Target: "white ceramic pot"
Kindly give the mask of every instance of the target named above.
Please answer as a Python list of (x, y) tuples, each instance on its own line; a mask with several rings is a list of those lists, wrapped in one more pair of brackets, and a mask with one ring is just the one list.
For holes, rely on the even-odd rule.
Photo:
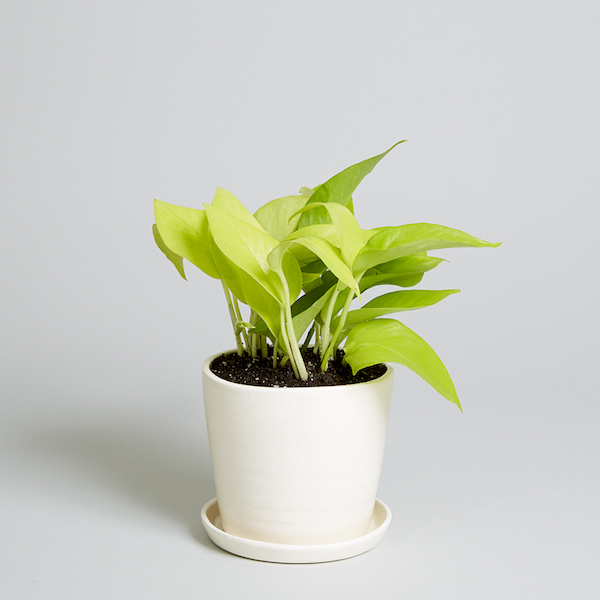
[(257, 387), (228, 382), (211, 373), (209, 366), (216, 355), (206, 360), (203, 366), (204, 403), (218, 504), (223, 530), (234, 536), (278, 544), (330, 544), (353, 539), (366, 534), (371, 523), (382, 462), (392, 389), (393, 369), (388, 365), (385, 375), (370, 382), (339, 386), (284, 388)]

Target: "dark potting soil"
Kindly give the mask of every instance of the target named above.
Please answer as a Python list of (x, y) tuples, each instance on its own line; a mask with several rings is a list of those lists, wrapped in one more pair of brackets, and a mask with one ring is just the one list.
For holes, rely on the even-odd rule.
[(350, 366), (342, 364), (343, 352), (339, 349), (334, 360), (330, 360), (327, 371), (321, 373), (319, 356), (310, 349), (302, 353), (308, 374), (308, 381), (304, 382), (295, 378), (290, 362), (283, 366), (273, 370), (272, 358), (253, 358), (245, 354), (241, 356), (235, 353), (222, 355), (213, 360), (210, 366), (211, 371), (219, 377), (231, 382), (248, 385), (268, 387), (306, 387), (344, 385), (365, 382), (378, 378), (386, 372), (385, 364), (379, 364), (364, 368), (353, 375)]

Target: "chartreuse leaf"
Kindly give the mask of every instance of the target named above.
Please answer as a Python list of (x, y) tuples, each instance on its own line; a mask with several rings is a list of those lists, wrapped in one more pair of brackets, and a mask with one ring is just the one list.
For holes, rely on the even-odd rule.
[(248, 276), (236, 265), (224, 255), (217, 245), (211, 233), (210, 238), (211, 247), (215, 263), (219, 272), (220, 277), (225, 283), (232, 293), (242, 302), (248, 304), (245, 298), (244, 291), (244, 287), (242, 281), (244, 275)]
[(320, 278), (327, 269), (326, 265), (319, 259), (317, 259), (305, 264), (302, 267), (302, 272), (303, 282), (302, 287), (304, 292), (307, 293), (322, 284)]
[(205, 212), (201, 210), (182, 207), (155, 200), (155, 216), (157, 228), (161, 238), (166, 247), (176, 254), (186, 259), (199, 268), (208, 275), (214, 278), (219, 278), (219, 274), (213, 258), (209, 240), (208, 225)]
[(299, 339), (304, 332), (316, 318), (329, 300), (337, 282), (337, 280), (331, 272), (327, 271), (323, 276), (319, 278), (319, 285), (296, 300), (292, 306), (293, 321), (296, 337)]
[(361, 272), (380, 264), (405, 256), (430, 250), (461, 247), (495, 247), (501, 245), (497, 243), (492, 243), (472, 236), (459, 230), (438, 225), (423, 223), (381, 228), (376, 234), (372, 236), (356, 259), (354, 267), (355, 272)]
[(290, 305), (295, 301), (302, 288), (302, 274), (298, 262), (287, 250), (287, 243), (281, 243), (269, 253), (267, 258), (270, 267), (280, 278), (282, 286), (287, 290), (287, 298), (283, 297)]
[(271, 334), (275, 337), (280, 336), (279, 313), (279, 302), (257, 282), (225, 256), (221, 251), (211, 236), (211, 242), (215, 261), (218, 266), (221, 278), (234, 295), (242, 302), (250, 306), (263, 320), (263, 334)]
[(329, 214), (336, 232), (342, 256), (347, 265), (352, 268), (356, 257), (364, 245), (360, 227), (354, 216), (349, 209), (342, 205), (334, 203), (309, 203), (298, 212), (305, 212), (313, 210), (318, 207), (323, 207)]
[[(434, 291), (424, 290), (406, 290), (387, 293), (375, 298), (367, 303), (359, 309), (348, 312), (344, 326), (339, 341), (344, 338), (351, 329), (359, 323), (397, 312), (414, 310), (434, 305), (452, 294), (460, 292), (455, 289), (453, 290), (438, 290)], [(335, 330), (341, 317), (336, 317), (332, 324), (332, 329)]]
[[(261, 318), (266, 324), (274, 339), (279, 338), (281, 334), (280, 311), (280, 304), (265, 288), (254, 279), (245, 273), (242, 272), (241, 280), (244, 292), (245, 301)], [(269, 332), (264, 332), (264, 334), (269, 334)]]
[[(328, 271), (316, 280), (316, 286), (308, 292), (299, 297), (291, 306), (291, 312), (293, 316), (293, 323), (296, 336), (298, 340), (319, 313), (329, 299), (336, 283), (338, 279), (330, 272)], [(251, 332), (256, 333), (264, 334), (267, 328), (263, 322), (259, 322)]]
[[(371, 172), (381, 159), (387, 155), (392, 149), (405, 140), (395, 144), (385, 152), (376, 156), (349, 167), (331, 178), (316, 189), (308, 201), (309, 203), (316, 202), (321, 202), (326, 203), (331, 202), (347, 206), (351, 201), (351, 196), (362, 180)], [(299, 227), (303, 227), (312, 224), (328, 222), (328, 213), (322, 208), (303, 214), (300, 220)]]
[[(336, 248), (340, 248), (340, 242), (333, 224), (316, 224), (299, 229), (293, 232), (284, 241), (288, 241), (300, 238), (313, 237), (317, 237), (326, 241)], [(315, 255), (307, 249), (301, 246), (293, 246), (291, 250), (302, 265), (315, 261)]]
[(320, 275), (319, 273), (308, 273), (302, 270), (302, 289), (306, 292), (310, 291), (319, 285), (319, 281)]
[(397, 285), (403, 287), (410, 287), (417, 284), (422, 279), (425, 272), (431, 270), (441, 263), (444, 259), (427, 256), (426, 252), (412, 255), (399, 258), (367, 270), (360, 282), (361, 292), (377, 285)]
[(299, 339), (317, 317), (321, 311), (329, 301), (334, 290), (334, 286), (332, 286), (327, 289), (304, 310), (294, 315), (293, 320), (294, 329), (297, 339)]
[(262, 285), (276, 300), (282, 302), (277, 276), (271, 270), (268, 263), (267, 256), (279, 243), (261, 229), (257, 229), (243, 220), (214, 206), (204, 205), (215, 243), (227, 258)]
[(321, 238), (315, 237), (303, 237), (298, 239), (288, 240), (280, 243), (273, 258), (275, 259), (279, 253), (284, 253), (291, 245), (298, 244), (304, 246), (322, 260), (335, 276), (345, 285), (353, 289), (359, 294), (360, 292), (354, 276), (342, 258), (339, 250)]
[(422, 252), (405, 256), (374, 266), (372, 271), (378, 271), (383, 273), (404, 274), (412, 274), (421, 273), (430, 270), (442, 262), (444, 262), (444, 259), (428, 256), (427, 252)]
[(259, 230), (264, 231), (262, 226), (257, 220), (243, 205), (232, 193), (222, 188), (217, 188), (215, 195), (213, 199), (212, 206), (230, 214), (234, 216)]
[(184, 279), (186, 279), (183, 265), (183, 261), (182, 257), (171, 251), (164, 243), (161, 237), (156, 224), (153, 224), (153, 233), (155, 241), (158, 247), (173, 264)]
[(344, 348), (346, 360), (351, 367), (354, 374), (362, 368), (383, 362), (393, 362), (401, 364), (412, 370), (421, 377), (443, 396), (461, 408), (455, 389), (447, 370), (433, 349), (421, 338), (408, 328), (399, 322), (391, 319), (377, 319), (358, 324), (351, 330)]
[(295, 231), (300, 217), (299, 215), (293, 216), (307, 203), (308, 197), (304, 195), (299, 195), (280, 198), (269, 202), (256, 211), (254, 216), (267, 233), (279, 241), (282, 241)]

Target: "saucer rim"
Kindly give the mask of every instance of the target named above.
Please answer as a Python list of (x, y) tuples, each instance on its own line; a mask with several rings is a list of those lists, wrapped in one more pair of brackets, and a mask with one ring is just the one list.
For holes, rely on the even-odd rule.
[(207, 512), (219, 499), (213, 498), (204, 505), (201, 512), (202, 523), (209, 537), (214, 544), (228, 552), (246, 558), (268, 562), (305, 564), (310, 563), (329, 562), (353, 557), (373, 549), (381, 540), (388, 528), (392, 518), (391, 510), (384, 502), (376, 498), (373, 513), (375, 514), (379, 505), (383, 510), (385, 517), (375, 528), (362, 535), (352, 539), (328, 544), (313, 544), (307, 545), (274, 543), (240, 537), (226, 532), (215, 525), (207, 516)]

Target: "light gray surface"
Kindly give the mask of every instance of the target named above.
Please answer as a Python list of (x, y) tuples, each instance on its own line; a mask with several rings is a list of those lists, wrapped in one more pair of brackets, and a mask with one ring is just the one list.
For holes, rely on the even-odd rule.
[[(599, 516), (598, 299), (597, 232), (599, 180), (598, 4), (594, 2), (204, 2), (5, 2), (0, 5), (2, 201), (1, 321), (0, 596), (7, 599), (328, 598), (364, 599), (598, 598)], [(377, 153), (403, 137), (411, 140), (386, 157), (355, 195), (356, 214), (364, 227), (425, 221), (453, 226), (505, 245), (496, 250), (457, 250), (440, 253), (452, 261), (428, 275), (421, 288), (460, 287), (464, 293), (403, 319), (437, 350), (453, 376), (466, 413), (462, 415), (415, 376), (398, 366), (387, 451), (379, 494), (395, 515), (387, 537), (375, 551), (348, 561), (314, 566), (283, 566), (248, 561), (223, 553), (209, 542), (200, 525), (200, 507), (214, 495), (201, 405), (200, 366), (204, 357), (233, 344), (218, 284), (189, 268), (189, 283), (183, 282), (154, 246), (150, 231), (153, 198), (193, 207), (210, 201), (217, 185), (229, 189), (253, 210), (266, 201), (318, 183), (347, 166)]]

